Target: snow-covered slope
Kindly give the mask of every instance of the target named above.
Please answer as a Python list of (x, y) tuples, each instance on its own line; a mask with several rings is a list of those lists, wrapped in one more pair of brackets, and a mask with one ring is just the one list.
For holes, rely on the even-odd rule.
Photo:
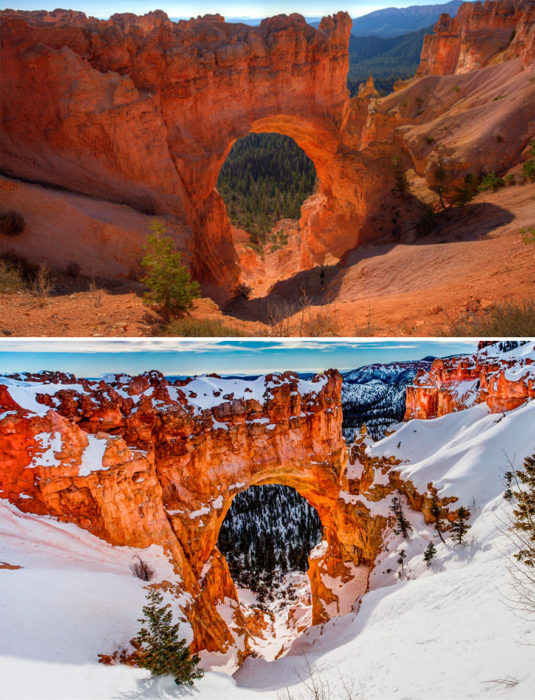
[[(143, 680), (150, 678), (148, 672), (124, 666), (104, 666), (98, 663), (97, 654), (107, 654), (126, 646), (139, 629), (138, 621), (145, 598), (144, 582), (134, 576), (130, 568), (138, 554), (156, 572), (152, 582), (178, 580), (162, 550), (154, 545), (144, 550), (113, 546), (72, 524), (61, 523), (50, 517), (24, 514), (5, 500), (0, 499), (0, 699), (69, 700), (121, 698), (128, 692), (136, 692)], [(181, 623), (182, 635), (189, 641), (193, 637), (188, 623)], [(172, 605), (175, 616), (179, 617), (178, 606), (187, 600), (173, 599)]]
[(419, 369), (430, 370), (433, 358), (427, 357), (417, 361), (394, 362), (386, 364), (371, 364), (342, 374), (342, 400), (344, 419), (343, 425), (345, 437), (351, 439), (355, 430), (365, 424), (373, 438), (380, 438), (391, 423), (402, 420), (405, 410), (406, 387), (413, 381)]
[[(535, 400), (503, 414), (491, 414), (484, 403), (428, 421), (412, 420), (398, 426), (395, 433), (367, 447), (374, 456), (394, 456), (403, 462), (392, 466), (423, 492), (431, 481), (442, 496), (454, 496), (472, 511), (466, 545), (456, 546), (448, 535), (442, 545), (433, 528), (403, 503), (414, 530), (409, 542), (391, 531), (371, 577), (371, 590), (362, 599), (359, 610), (309, 630), (295, 642), (289, 654), (271, 663), (249, 657), (234, 677), (210, 672), (191, 690), (179, 690), (171, 678), (152, 680), (140, 669), (99, 666), (95, 655), (121, 645), (135, 633), (143, 599), (143, 584), (128, 569), (136, 550), (112, 547), (77, 528), (44, 517), (24, 515), (0, 500), (0, 561), (23, 569), (0, 569), (0, 697), (42, 700), (61, 698), (176, 698), (193, 696), (205, 700), (280, 700), (287, 687), (291, 698), (306, 697), (311, 675), (337, 699), (347, 697), (346, 687), (358, 698), (535, 698), (534, 623), (510, 608), (508, 598), (512, 595), (508, 562), (513, 546), (503, 531), (511, 507), (503, 498), (503, 475), (510, 461), (519, 468), (524, 457), (535, 452)], [(171, 575), (162, 553), (153, 551), (150, 560), (161, 579)], [(431, 540), (438, 550), (431, 568), (423, 562), (423, 551)], [(391, 497), (381, 502), (364, 501), (367, 507), (387, 513)], [(403, 573), (397, 562), (401, 549), (407, 553)]]

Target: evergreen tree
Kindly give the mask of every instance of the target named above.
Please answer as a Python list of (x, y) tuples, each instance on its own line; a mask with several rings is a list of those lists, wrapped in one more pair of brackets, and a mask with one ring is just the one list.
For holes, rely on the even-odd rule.
[(392, 503), (390, 509), (395, 515), (397, 520), (397, 524), (394, 530), (395, 534), (402, 534), (405, 539), (409, 539), (410, 532), (413, 530), (411, 523), (405, 518), (402, 506), (401, 500), (397, 496), (392, 499)]
[(443, 543), (445, 542), (442, 532), (441, 521), (442, 517), (441, 513), (441, 509), (436, 494), (432, 494), (432, 501), (430, 509), (430, 513), (434, 518), (435, 528), (440, 538)]
[(428, 567), (431, 565), (432, 560), (436, 554), (436, 548), (433, 542), (429, 542), (429, 543), (424, 553), (423, 557)]
[(454, 540), (457, 544), (462, 544), (464, 539), (465, 535), (471, 526), (466, 522), (470, 516), (470, 514), (468, 510), (462, 506), (457, 510), (457, 516), (451, 527), (452, 532), (452, 536)]
[(519, 537), (520, 549), (514, 556), (521, 563), (531, 568), (535, 568), (535, 453), (525, 458), (523, 465), (523, 469), (506, 472), (507, 490), (503, 496), (514, 504), (513, 511), (514, 521), (511, 528)]
[(404, 573), (404, 563), (406, 556), (406, 551), (402, 549), (399, 553), (397, 560), (398, 565), (400, 565), (401, 569), (401, 573)]
[(172, 624), (172, 612), (169, 605), (163, 604), (163, 595), (154, 589), (150, 589), (147, 594), (148, 603), (143, 608), (144, 618), (137, 620), (142, 623), (140, 630), (132, 642), (136, 649), (139, 667), (147, 668), (154, 675), (174, 675), (176, 684), (180, 685), (184, 684), (193, 685), (194, 681), (203, 676), (203, 671), (197, 668), (201, 658), (197, 654), (192, 655), (188, 648), (184, 639), (178, 640), (178, 632), (179, 624)]
[(173, 315), (191, 307), (193, 298), (200, 296), (200, 288), (197, 282), (191, 280), (190, 274), (186, 267), (180, 264), (181, 253), (175, 249), (173, 241), (166, 233), (165, 227), (159, 220), (154, 220), (151, 225), (152, 234), (149, 235), (145, 246), (146, 254), (142, 261), (142, 265), (146, 270), (146, 274), (141, 281), (150, 289), (143, 297), (144, 303), (158, 305), (169, 314)]

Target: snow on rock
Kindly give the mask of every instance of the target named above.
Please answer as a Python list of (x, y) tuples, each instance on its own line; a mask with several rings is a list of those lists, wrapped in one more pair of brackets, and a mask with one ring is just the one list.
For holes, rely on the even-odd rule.
[(367, 448), (368, 455), (378, 457), (393, 456), (403, 462), (395, 467), (403, 480), (410, 480), (422, 494), (430, 482), (436, 486), (441, 497), (457, 496), (460, 505), (470, 506), (473, 502), (486, 503), (504, 490), (503, 474), (508, 468), (508, 461), (526, 457), (535, 446), (535, 401), (531, 401), (517, 409), (503, 414), (492, 414), (486, 404), (479, 404), (471, 408), (428, 420), (412, 420), (405, 423), (394, 433)]
[(83, 453), (79, 472), (79, 476), (87, 476), (93, 471), (105, 469), (107, 468), (103, 466), (103, 459), (108, 443), (107, 438), (100, 438), (94, 435), (89, 434), (87, 437), (88, 439), (88, 444)]
[(56, 455), (63, 449), (63, 444), (61, 434), (58, 432), (51, 432), (49, 433), (40, 433), (35, 436), (36, 443), (41, 446), (44, 451), (33, 456), (32, 460), (28, 466), (30, 468), (34, 468), (38, 466), (46, 466), (44, 467), (58, 466), (59, 462)]

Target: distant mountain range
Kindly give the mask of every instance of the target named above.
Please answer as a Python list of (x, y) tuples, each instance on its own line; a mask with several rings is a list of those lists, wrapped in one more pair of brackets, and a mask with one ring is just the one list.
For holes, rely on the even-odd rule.
[[(391, 7), (375, 11), (357, 18), (353, 19), (352, 34), (356, 36), (366, 36), (391, 37), (422, 29), (434, 24), (438, 19), (441, 13), (447, 13), (453, 16), (457, 13), (459, 6), (463, 4), (462, 0), (450, 0), (449, 2), (431, 5), (413, 6), (405, 8), (399, 8)], [(227, 17), (227, 21), (233, 23), (242, 23), (254, 26), (260, 25), (262, 18), (240, 17)], [(308, 24), (318, 28), (321, 21), (321, 17), (304, 17)], [(170, 17), (174, 21), (190, 18)]]
[(440, 4), (406, 7), (408, 8), (387, 8), (375, 11), (353, 20), (352, 34), (356, 36), (368, 36), (391, 37), (425, 28), (436, 23), (441, 13), (446, 13), (452, 16), (456, 15), (458, 9), (463, 2), (459, 0), (453, 0), (449, 2)]
[(388, 426), (403, 419), (405, 408), (406, 387), (413, 382), (419, 369), (429, 370), (435, 358), (428, 356), (416, 361), (401, 361), (384, 364), (372, 364), (342, 373), (343, 432), (346, 439), (351, 440), (355, 431), (365, 423), (371, 436), (376, 440), (383, 437)]

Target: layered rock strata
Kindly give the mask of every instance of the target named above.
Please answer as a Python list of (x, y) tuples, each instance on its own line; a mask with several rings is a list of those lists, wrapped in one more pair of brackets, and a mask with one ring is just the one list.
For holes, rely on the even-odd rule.
[(512, 410), (535, 397), (535, 358), (532, 353), (522, 354), (522, 347), (507, 353), (497, 353), (491, 344), (472, 355), (457, 356), (435, 360), (429, 372), (420, 371), (413, 384), (407, 387), (405, 419), (419, 418), (428, 419), (437, 417), (466, 408), (478, 403), (486, 402), (492, 412), (497, 413)]
[(379, 546), (386, 518), (371, 515), (365, 505), (353, 506), (344, 499), (342, 485), (347, 456), (341, 431), (340, 374), (332, 370), (305, 383), (293, 374), (269, 375), (254, 382), (233, 381), (212, 377), (168, 383), (159, 373), (152, 373), (133, 378), (119, 376), (100, 381), (77, 380), (71, 376), (38, 375), (0, 384), (0, 494), (24, 512), (53, 516), (74, 523), (113, 544), (140, 547), (159, 544), (168, 552), (187, 590), (196, 601), (186, 612), (194, 629), (194, 648), (225, 653), (232, 646), (247, 655), (249, 629), (225, 560), (216, 547), (219, 528), (235, 495), (253, 484), (277, 483), (293, 487), (316, 508), (323, 525), (323, 545), (312, 554), (310, 573), (314, 624), (347, 612), (363, 592)]
[[(297, 269), (338, 261), (356, 245), (394, 235), (398, 237), (415, 227), (431, 195), (419, 190), (432, 183), (437, 159), (445, 159), (453, 183), (470, 173), (505, 171), (526, 156), (526, 146), (535, 135), (532, 117), (535, 106), (533, 11), (532, 0), (496, 0), (463, 5), (455, 21), (443, 16), (432, 39), (426, 41), (418, 76), (424, 76), (381, 100), (370, 86), (350, 100), (346, 85), (351, 20), (345, 12), (323, 19), (316, 30), (297, 14), (266, 19), (257, 27), (226, 23), (218, 14), (173, 24), (162, 11), (143, 16), (115, 15), (104, 21), (66, 10), (28, 12), (2, 11), (2, 163), (6, 175), (110, 202), (119, 202), (145, 214), (172, 217), (175, 242), (191, 254), (191, 270), (200, 279), (228, 292), (240, 274), (226, 210), (215, 186), (220, 168), (235, 140), (251, 132), (277, 132), (293, 137), (315, 164), (319, 184), (317, 192), (303, 204), (297, 240)], [(396, 175), (393, 159), (405, 169), (413, 169), (423, 182), (399, 201), (391, 197)], [(31, 225), (21, 237), (8, 242), (19, 252), (40, 249), (29, 242), (41, 231), (20, 202), (19, 211), (29, 215)], [(121, 270), (112, 264), (109, 274), (123, 274), (139, 265), (138, 246), (124, 247)], [(111, 223), (121, 231), (125, 219), (110, 210)], [(81, 247), (76, 261), (89, 272)], [(39, 194), (32, 189), (27, 196), (34, 200)], [(87, 212), (88, 202), (78, 203)]]

